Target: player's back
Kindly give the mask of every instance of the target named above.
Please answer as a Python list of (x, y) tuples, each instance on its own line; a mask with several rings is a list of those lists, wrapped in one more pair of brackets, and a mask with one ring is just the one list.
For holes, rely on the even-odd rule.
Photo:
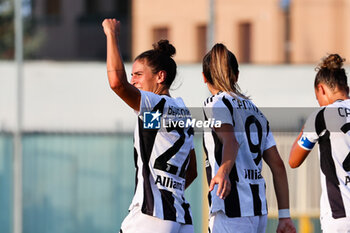
[[(331, 211), (331, 204), (329, 203), (332, 199), (336, 202), (340, 202), (336, 206), (341, 207), (337, 210), (333, 209), (333, 215), (345, 216), (350, 217), (350, 99), (342, 101), (337, 101), (332, 104), (325, 107), (318, 112), (315, 118), (315, 127), (319, 137), (319, 150), (321, 170), (321, 182), (323, 193), (321, 199), (322, 211), (324, 215), (326, 211)], [(333, 198), (329, 199), (328, 192), (332, 192)]]
[(258, 182), (261, 177), (262, 161), (262, 156), (264, 151), (274, 145), (275, 145), (275, 142), (269, 128), (269, 123), (263, 114), (255, 105), (252, 101), (241, 97), (232, 98), (232, 100), (234, 110), (234, 119), (236, 119), (235, 129), (235, 135), (240, 146), (237, 159), (237, 164), (245, 164), (241, 171), (244, 177), (242, 175), (242, 181), (246, 181), (250, 183), (254, 180), (257, 180), (252, 183)]
[[(229, 196), (223, 201), (216, 197), (216, 195), (211, 195), (212, 201), (212, 212), (220, 210), (224, 210), (227, 216), (231, 217), (250, 216), (262, 215), (267, 213), (267, 207), (265, 195), (265, 181), (261, 174), (262, 166), (262, 155), (265, 150), (276, 144), (269, 129), (268, 122), (262, 113), (250, 100), (223, 92), (219, 93), (211, 97), (206, 100), (204, 110), (207, 118), (210, 117), (228, 124), (232, 124), (234, 128), (235, 136), (240, 146), (238, 152), (234, 167), (233, 167), (230, 175), (232, 190)], [(222, 145), (218, 139), (214, 131), (204, 133), (204, 142), (208, 160), (207, 175), (212, 178), (220, 165), (221, 151)]]

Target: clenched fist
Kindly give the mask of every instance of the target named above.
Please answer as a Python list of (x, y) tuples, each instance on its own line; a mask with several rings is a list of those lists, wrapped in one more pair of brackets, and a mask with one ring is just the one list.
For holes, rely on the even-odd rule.
[(120, 21), (118, 21), (115, 19), (105, 19), (102, 23), (103, 28), (106, 35), (115, 35), (119, 36), (120, 28)]

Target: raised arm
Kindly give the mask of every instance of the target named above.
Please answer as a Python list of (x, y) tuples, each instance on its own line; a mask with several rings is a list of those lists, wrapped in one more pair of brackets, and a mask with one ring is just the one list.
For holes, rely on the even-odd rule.
[(219, 128), (214, 128), (215, 132), (223, 145), (222, 152), (222, 161), (217, 173), (210, 182), (209, 191), (213, 190), (215, 185), (218, 184), (217, 197), (218, 195), (221, 199), (225, 199), (228, 194), (230, 193), (231, 189), (231, 183), (229, 177), (229, 175), (234, 164), (238, 153), (239, 145), (235, 137), (234, 132), (233, 126), (230, 124), (224, 124)]
[(138, 112), (140, 108), (140, 103), (141, 95), (139, 90), (128, 82), (124, 66), (121, 55), (119, 49), (119, 40), (120, 22), (115, 19), (105, 19), (102, 24), (107, 41), (107, 72), (108, 76), (109, 84), (112, 90), (126, 103), (132, 108)]
[(289, 195), (288, 184), (287, 176), (285, 167), (283, 162), (277, 150), (276, 146), (272, 146), (272, 147), (264, 151), (263, 156), (264, 160), (268, 165), (272, 173), (275, 192), (276, 197), (279, 211), (287, 211), (288, 214), (283, 216), (279, 216), (279, 222), (276, 233), (296, 232), (294, 225), (289, 215)]

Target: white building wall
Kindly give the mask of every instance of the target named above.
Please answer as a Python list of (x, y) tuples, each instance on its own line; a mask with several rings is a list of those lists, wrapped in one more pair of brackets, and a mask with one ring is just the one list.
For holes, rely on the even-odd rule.
[[(87, 62), (59, 62), (41, 61), (39, 62), (26, 62), (24, 66), (24, 112), (23, 121), (25, 130), (74, 131), (129, 131), (133, 129), (135, 117), (133, 111), (114, 94), (109, 87), (106, 74), (105, 63)], [(315, 72), (313, 66), (261, 66), (245, 65), (240, 67), (239, 83), (242, 90), (250, 96), (257, 106), (261, 108), (270, 120), (272, 127), (285, 126), (292, 127), (299, 126), (300, 120), (306, 113), (302, 110), (286, 122), (285, 115), (290, 116), (290, 111), (306, 107), (318, 107), (313, 91), (313, 83)], [(192, 65), (178, 65), (178, 76), (173, 86), (176, 90), (171, 91), (172, 96), (181, 96), (189, 107), (201, 107), (203, 102), (209, 94), (203, 82), (200, 63)], [(15, 103), (16, 67), (14, 63), (1, 61), (0, 66), (0, 130), (12, 130), (15, 123)], [(126, 69), (129, 76), (131, 72), (131, 64), (127, 64)]]

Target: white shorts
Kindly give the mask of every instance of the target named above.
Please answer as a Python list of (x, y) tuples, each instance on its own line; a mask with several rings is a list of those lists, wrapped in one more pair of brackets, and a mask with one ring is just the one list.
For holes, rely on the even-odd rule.
[(140, 206), (135, 206), (129, 213), (126, 217), (122, 223), (120, 233), (178, 233), (194, 233), (194, 229), (193, 225), (186, 224), (182, 224), (177, 222), (159, 219), (159, 218), (147, 215), (142, 213)]
[(235, 232), (244, 233), (265, 233), (266, 228), (267, 224), (267, 215), (258, 216), (244, 217), (240, 217), (230, 218), (225, 215), (221, 210), (219, 212), (212, 214), (209, 219), (209, 226), (208, 233), (237, 233)]
[(350, 217), (335, 219), (330, 216), (324, 216), (320, 218), (321, 226), (323, 233), (350, 233)]

